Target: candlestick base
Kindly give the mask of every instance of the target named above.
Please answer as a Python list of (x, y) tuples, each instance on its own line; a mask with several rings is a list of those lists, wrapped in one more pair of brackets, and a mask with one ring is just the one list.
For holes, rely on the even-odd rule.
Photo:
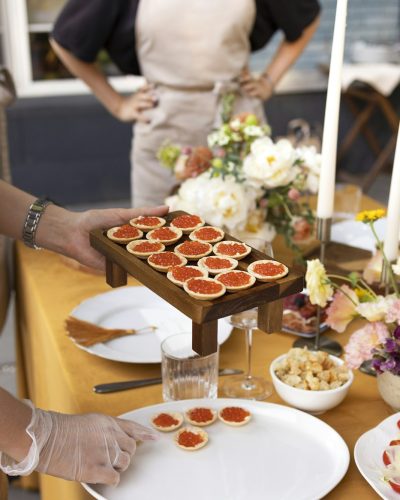
[(315, 351), (319, 350), (327, 352), (332, 355), (340, 357), (343, 352), (343, 348), (338, 342), (334, 341), (329, 338), (324, 336), (320, 336), (318, 344), (317, 346), (314, 339), (299, 338), (293, 343), (293, 347), (303, 348), (306, 347), (311, 351)]

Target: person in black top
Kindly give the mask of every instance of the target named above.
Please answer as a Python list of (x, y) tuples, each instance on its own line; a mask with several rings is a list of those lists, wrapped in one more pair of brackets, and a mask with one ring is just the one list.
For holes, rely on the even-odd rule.
[[(262, 118), (263, 112), (262, 102), (272, 95), (275, 86), (303, 51), (318, 26), (320, 6), (317, 0), (170, 0), (112, 0), (69, 0), (56, 22), (51, 37), (52, 47), (72, 73), (85, 81), (110, 113), (120, 120), (127, 122), (136, 122), (132, 161), (134, 165), (132, 181), (132, 193), (135, 205), (152, 204), (162, 202), (175, 182), (172, 173), (158, 164), (155, 153), (166, 139), (185, 145), (200, 145), (206, 143), (206, 137), (215, 123), (221, 102), (222, 89), (236, 85), (236, 112), (244, 111), (253, 112)], [(147, 84), (132, 95), (119, 95), (94, 63), (99, 50), (105, 48), (111, 58), (124, 74), (143, 74)], [(283, 32), (284, 37), (271, 61), (259, 76), (252, 75), (248, 69), (249, 51), (263, 48), (277, 31)]]

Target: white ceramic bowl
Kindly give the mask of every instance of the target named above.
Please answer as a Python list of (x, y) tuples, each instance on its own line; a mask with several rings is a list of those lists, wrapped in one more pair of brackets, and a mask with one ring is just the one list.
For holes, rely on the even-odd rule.
[[(349, 369), (350, 375), (349, 380), (339, 387), (334, 389), (317, 391), (300, 389), (290, 386), (279, 379), (275, 373), (276, 365), (287, 356), (284, 354), (273, 360), (270, 366), (270, 373), (274, 387), (279, 396), (288, 404), (298, 409), (303, 410), (312, 414), (320, 414), (336, 406), (342, 402), (346, 395), (354, 379), (353, 373)], [(330, 355), (331, 360), (338, 365), (345, 363), (340, 358)]]

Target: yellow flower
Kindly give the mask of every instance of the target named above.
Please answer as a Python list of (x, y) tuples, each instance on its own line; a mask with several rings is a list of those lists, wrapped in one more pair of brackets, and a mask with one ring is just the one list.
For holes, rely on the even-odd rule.
[(332, 298), (334, 290), (330, 283), (323, 265), (318, 259), (315, 259), (307, 261), (306, 284), (310, 299), (310, 303), (314, 304), (325, 307), (329, 299)]
[(356, 216), (356, 220), (365, 223), (374, 222), (379, 219), (385, 216), (386, 214), (386, 210), (382, 209), (378, 209), (374, 210), (368, 210), (359, 212)]

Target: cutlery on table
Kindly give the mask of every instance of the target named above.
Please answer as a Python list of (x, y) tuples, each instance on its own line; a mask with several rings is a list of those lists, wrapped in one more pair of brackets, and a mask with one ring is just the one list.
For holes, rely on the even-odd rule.
[[(97, 393), (108, 393), (147, 386), (152, 385), (161, 384), (162, 380), (160, 376), (155, 378), (151, 378), (138, 380), (133, 380), (100, 384), (93, 387), (93, 391)], [(226, 368), (219, 370), (219, 376), (232, 375), (243, 373), (243, 370), (237, 369), (232, 369)]]

